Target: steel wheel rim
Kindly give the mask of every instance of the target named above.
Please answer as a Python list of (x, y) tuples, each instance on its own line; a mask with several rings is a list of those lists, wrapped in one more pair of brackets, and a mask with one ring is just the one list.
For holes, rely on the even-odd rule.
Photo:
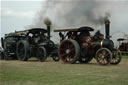
[(110, 63), (111, 57), (110, 58), (111, 54), (109, 53), (110, 52), (104, 49), (103, 49), (99, 51), (96, 58), (99, 64), (104, 65), (106, 65)]
[(111, 64), (118, 64), (121, 60), (121, 54), (119, 50), (117, 50), (113, 52), (113, 56), (111, 62)]
[(71, 63), (74, 59), (76, 55), (76, 53), (75, 49), (76, 49), (73, 43), (72, 42), (67, 40), (68, 41), (63, 42), (60, 47), (59, 50), (59, 56), (62, 60), (63, 61), (67, 63)]

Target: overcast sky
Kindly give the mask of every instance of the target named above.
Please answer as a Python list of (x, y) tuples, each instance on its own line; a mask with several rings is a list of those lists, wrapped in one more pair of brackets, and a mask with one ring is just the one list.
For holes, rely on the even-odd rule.
[[(32, 24), (34, 20), (34, 19), (37, 15), (37, 12), (42, 9), (43, 2), (45, 2), (48, 0), (1, 0), (0, 3), (0, 9), (1, 13), (0, 13), (1, 18), (0, 25), (0, 37), (3, 37), (4, 35), (4, 34), (16, 31), (23, 30), (28, 26)], [(112, 19), (113, 23), (112, 21), (112, 27), (115, 27), (112, 29), (116, 29), (117, 27), (117, 31), (121, 31), (123, 33), (128, 33), (128, 23), (127, 25), (128, 21), (128, 1), (126, 0), (118, 0), (119, 1), (124, 1), (124, 3), (120, 5), (122, 8), (121, 13), (120, 11), (119, 13), (117, 8), (115, 12), (116, 13), (113, 17), (112, 15), (113, 21)], [(120, 21), (122, 25), (120, 27)], [(113, 1), (117, 1), (117, 0), (113, 0)], [(55, 19), (57, 18), (53, 16)], [(121, 2), (117, 3), (120, 4), (120, 3)], [(61, 4), (57, 5), (59, 6)], [(59, 7), (56, 8), (60, 9), (59, 8)], [(122, 9), (126, 8), (125, 9), (125, 10)], [(96, 0), (99, 1), (101, 0)], [(124, 26), (123, 28), (121, 27)], [(117, 35), (118, 37), (118, 32)], [(115, 35), (114, 33), (113, 36)], [(119, 20), (118, 18), (119, 16)], [(102, 27), (104, 27), (103, 25)], [(127, 6), (124, 6), (125, 5)], [(115, 21), (117, 22), (114, 22)]]
[(5, 33), (14, 32), (16, 30), (23, 30), (25, 26), (27, 26), (31, 24), (38, 10), (39, 11), (41, 7), (41, 1), (11, 1), (7, 0), (9, 1), (4, 0), (6, 1), (1, 1), (1, 28), (0, 26), (1, 31), (1, 35), (2, 37)]

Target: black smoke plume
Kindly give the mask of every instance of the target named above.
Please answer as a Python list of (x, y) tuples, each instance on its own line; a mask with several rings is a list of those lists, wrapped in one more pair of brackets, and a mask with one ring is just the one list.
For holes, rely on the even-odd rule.
[[(48, 17), (52, 22), (52, 28), (57, 29), (75, 27), (86, 26), (90, 26), (94, 28), (96, 29), (94, 30), (100, 29), (104, 34), (104, 21), (107, 17), (111, 21), (110, 30), (110, 35), (114, 35), (111, 37), (115, 39), (118, 37), (120, 37), (123, 35), (121, 34), (117, 34), (118, 33), (115, 31), (120, 31), (120, 30), (126, 33), (128, 33), (128, 23), (127, 25), (128, 19), (128, 1), (126, 0), (47, 0), (42, 2), (42, 7), (40, 11), (39, 11), (35, 17), (34, 21), (32, 25), (32, 26), (37, 27), (46, 27), (44, 23), (45, 18)], [(53, 34), (53, 36), (55, 35), (57, 34)], [(112, 33), (117, 33), (115, 34)], [(55, 41), (57, 40), (56, 38)]]

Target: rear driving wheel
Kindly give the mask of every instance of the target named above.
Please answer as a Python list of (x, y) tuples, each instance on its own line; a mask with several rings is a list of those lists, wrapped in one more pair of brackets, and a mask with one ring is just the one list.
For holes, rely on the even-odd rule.
[(67, 39), (67, 40), (62, 41), (59, 47), (59, 53), (58, 51), (59, 56), (64, 63), (68, 63), (72, 64), (76, 62), (79, 58), (80, 53), (80, 49), (79, 45), (76, 41), (71, 39)]
[(27, 49), (29, 49), (29, 45), (27, 41), (24, 41), (22, 40), (18, 42), (17, 47), (17, 52), (16, 50), (18, 60), (25, 61), (27, 61), (29, 56), (28, 52), (29, 54), (29, 50)]
[(116, 49), (113, 51), (112, 61), (111, 59), (111, 64), (116, 65), (120, 63), (122, 56), (120, 51)]
[(4, 52), (1, 52), (0, 55), (0, 60), (4, 59)]
[(42, 46), (40, 46), (37, 51), (37, 58), (40, 59), (38, 60), (42, 62), (46, 60), (47, 56), (46, 49)]
[(106, 65), (110, 63), (112, 58), (112, 54), (110, 50), (106, 48), (100, 48), (96, 53), (96, 58), (97, 62), (101, 65)]

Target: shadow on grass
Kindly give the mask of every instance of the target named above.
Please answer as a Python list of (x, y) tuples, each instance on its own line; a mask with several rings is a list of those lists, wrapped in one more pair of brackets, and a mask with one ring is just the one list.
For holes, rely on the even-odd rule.
[(55, 61), (50, 58), (45, 59), (47, 60), (41, 61), (36, 58), (31, 58), (27, 61), (25, 62), (53, 62)]

